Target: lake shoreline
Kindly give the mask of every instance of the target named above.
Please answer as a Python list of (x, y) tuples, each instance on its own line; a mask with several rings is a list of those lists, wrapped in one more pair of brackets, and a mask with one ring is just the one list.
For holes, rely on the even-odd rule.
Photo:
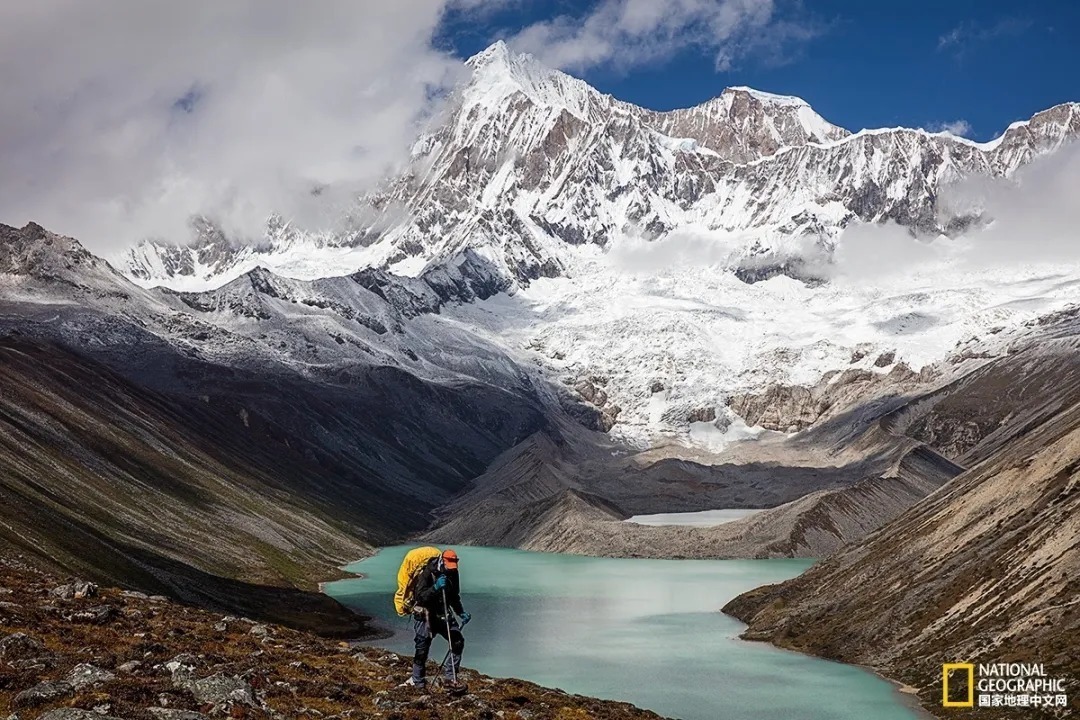
[[(481, 620), (472, 634), (471, 668), (493, 675), (519, 677), (586, 696), (615, 698), (671, 717), (714, 718), (718, 702), (734, 710), (730, 717), (753, 718), (761, 696), (747, 692), (779, 670), (796, 679), (769, 703), (817, 720), (854, 720), (865, 717), (924, 720), (930, 717), (918, 704), (916, 695), (869, 667), (830, 661), (805, 653), (791, 652), (788, 660), (789, 649), (741, 638), (742, 622), (718, 612), (719, 599), (806, 571), (801, 558), (712, 560), (674, 563), (675, 559), (597, 558), (572, 554), (532, 552), (511, 548), (473, 547), (463, 593), (466, 607)], [(389, 638), (363, 639), (363, 644), (411, 654), (412, 635), (394, 623), (388, 600), (393, 591), (398, 561), (410, 545), (401, 545), (377, 550), (383, 557), (369, 566), (351, 563), (341, 569), (352, 576), (341, 585), (324, 583), (321, 588), (347, 606), (370, 615)], [(652, 654), (631, 656), (649, 661), (644, 671), (653, 681), (620, 675), (616, 683), (604, 668), (623, 667), (627, 652), (644, 652), (639, 635), (623, 632), (613, 636), (605, 628), (634, 626), (655, 634), (652, 647), (669, 648), (670, 661)], [(688, 667), (680, 662), (689, 647), (724, 648), (703, 666)], [(536, 640), (549, 646), (544, 657), (561, 659), (561, 663), (538, 662), (536, 653), (514, 654), (513, 647), (520, 643), (532, 646)], [(835, 708), (816, 691), (823, 686), (850, 700)], [(655, 593), (642, 612), (640, 577), (650, 577), (650, 592)], [(553, 618), (570, 618), (575, 629), (561, 635), (547, 631), (562, 622)], [(710, 691), (719, 677), (728, 679), (723, 694)], [(545, 632), (530, 641), (528, 630), (543, 625)], [(781, 656), (752, 649), (753, 645), (771, 648)], [(702, 562), (717, 563), (711, 572), (698, 566)], [(566, 667), (566, 660), (576, 660), (578, 667)], [(602, 595), (601, 611), (592, 610)], [(726, 618), (710, 622), (705, 616)]]

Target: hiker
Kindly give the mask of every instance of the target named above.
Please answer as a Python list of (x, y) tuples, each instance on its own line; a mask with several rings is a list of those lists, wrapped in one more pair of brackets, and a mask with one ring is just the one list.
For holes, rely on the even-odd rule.
[(428, 561), (416, 581), (413, 596), (413, 612), (415, 653), (411, 677), (403, 685), (421, 688), (426, 688), (426, 664), (433, 637), (437, 635), (447, 638), (451, 649), (449, 658), (444, 670), (446, 680), (448, 684), (455, 681), (458, 675), (464, 644), (464, 638), (459, 628), (468, 623), (472, 616), (463, 610), (461, 601), (458, 569), (459, 557), (453, 549), (446, 549), (439, 556)]

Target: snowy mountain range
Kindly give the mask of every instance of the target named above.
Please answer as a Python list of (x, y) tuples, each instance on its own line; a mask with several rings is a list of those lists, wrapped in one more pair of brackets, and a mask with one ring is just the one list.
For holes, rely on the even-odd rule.
[(941, 185), (971, 175), (1007, 176), (1039, 154), (1054, 150), (1080, 132), (1080, 103), (1062, 104), (1011, 126), (993, 142), (979, 144), (948, 134), (901, 128), (850, 132), (826, 121), (801, 99), (736, 87), (697, 107), (658, 113), (617, 100), (564, 73), (548, 69), (528, 55), (515, 55), (501, 41), (467, 61), (473, 75), (453, 96), (443, 123), (417, 140), (408, 166), (377, 192), (359, 200), (350, 229), (337, 233), (309, 234), (274, 216), (258, 244), (240, 244), (201, 219), (191, 245), (179, 246), (144, 241), (118, 258), (122, 271), (144, 284), (214, 287), (259, 264), (297, 278), (325, 277), (345, 267), (377, 267), (408, 275), (448, 262), (470, 248), (487, 258), (507, 287), (569, 273), (567, 249), (591, 244), (605, 249), (622, 237), (661, 238), (684, 227), (753, 235), (731, 259), (785, 249), (791, 239), (807, 236), (826, 242), (852, 221), (893, 221), (922, 233), (948, 231), (952, 218), (939, 216), (935, 201)]
[[(1034, 265), (954, 270), (965, 232), (987, 221), (979, 207), (954, 208), (938, 201), (947, 188), (968, 178), (1013, 178), (1035, 158), (1057, 151), (1080, 133), (1080, 103), (1062, 104), (1012, 125), (993, 141), (981, 144), (945, 133), (901, 128), (850, 132), (823, 119), (803, 100), (736, 86), (698, 107), (659, 113), (627, 104), (497, 43), (468, 61), (472, 77), (455, 91), (440, 122), (416, 141), (407, 167), (358, 202), (344, 231), (310, 234), (275, 215), (257, 244), (229, 239), (207, 219), (197, 221), (195, 241), (185, 247), (144, 241), (113, 260), (125, 275), (142, 286), (169, 286), (187, 306), (218, 317), (231, 312), (265, 323), (254, 308), (285, 291), (336, 312), (359, 287), (386, 299), (396, 316), (372, 318), (368, 331), (434, 313), (523, 368), (532, 368), (599, 408), (616, 435), (645, 445), (668, 433), (708, 444), (742, 431), (726, 404), (732, 394), (762, 391), (776, 384), (813, 384), (830, 371), (851, 367), (886, 373), (900, 361), (917, 369), (943, 358), (961, 342), (1068, 304), (1079, 270), (1066, 270), (1067, 282)], [(846, 231), (866, 224), (896, 224), (900, 236), (922, 238), (937, 254), (913, 277), (838, 278)], [(319, 352), (347, 356), (351, 347), (331, 345)]]

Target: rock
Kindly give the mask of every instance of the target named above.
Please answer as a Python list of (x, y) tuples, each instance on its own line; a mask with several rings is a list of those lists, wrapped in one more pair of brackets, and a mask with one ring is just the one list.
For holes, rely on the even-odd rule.
[(96, 596), (98, 588), (96, 584), (86, 581), (75, 581), (75, 582), (59, 586), (51, 590), (52, 595), (64, 600), (81, 599)]
[(55, 666), (55, 658), (47, 655), (38, 657), (12, 661), (7, 664), (12, 668), (21, 671), (38, 671)]
[(405, 703), (391, 700), (385, 697), (378, 697), (373, 701), (373, 705), (380, 710), (395, 710), (403, 707)]
[(715, 407), (698, 407), (691, 410), (688, 414), (686, 420), (688, 423), (699, 422), (711, 422), (715, 421), (717, 417)]
[(120, 665), (116, 668), (116, 672), (128, 674), (132, 673), (142, 667), (142, 662), (137, 660), (131, 660)]
[(78, 708), (60, 708), (46, 712), (39, 716), (38, 720), (119, 720), (117, 718)]
[(14, 707), (30, 707), (40, 705), (73, 692), (73, 688), (67, 681), (44, 681), (16, 695), (12, 703)]
[(196, 678), (188, 672), (174, 672), (173, 682), (176, 687), (190, 691), (200, 703), (208, 703), (216, 706), (235, 703), (252, 706), (256, 704), (252, 689), (249, 683), (242, 678), (234, 676), (230, 677), (220, 673), (201, 679)]
[(0, 596), (6, 595), (10, 595), (14, 592), (10, 589), (5, 587), (0, 587)]
[(72, 621), (84, 622), (92, 624), (104, 624), (110, 621), (118, 615), (117, 608), (107, 605), (99, 605), (71, 614)]
[(176, 656), (164, 665), (172, 673), (176, 673), (179, 669), (184, 668), (192, 669), (199, 664), (199, 658), (190, 653), (183, 653)]
[(10, 663), (15, 660), (19, 660), (37, 657), (45, 653), (45, 646), (39, 641), (22, 633), (14, 633), (3, 638), (0, 642), (0, 659)]
[(874, 362), (874, 366), (879, 368), (891, 365), (895, 362), (896, 355), (896, 351), (888, 351), (880, 354)]
[(147, 600), (149, 596), (144, 593), (136, 591), (122, 591), (120, 596), (131, 599)]
[(223, 621), (214, 624), (213, 629), (217, 632), (222, 633), (228, 631), (228, 624)]
[(270, 635), (270, 631), (268, 627), (264, 625), (259, 624), (252, 627), (249, 631), (251, 635), (262, 638), (266, 638)]
[(149, 714), (161, 720), (210, 720), (209, 716), (194, 711), (168, 708), (151, 707), (147, 709)]
[(89, 664), (80, 664), (73, 668), (66, 678), (66, 682), (72, 686), (76, 692), (86, 687), (90, 687), (111, 681), (116, 677), (114, 673), (107, 671)]

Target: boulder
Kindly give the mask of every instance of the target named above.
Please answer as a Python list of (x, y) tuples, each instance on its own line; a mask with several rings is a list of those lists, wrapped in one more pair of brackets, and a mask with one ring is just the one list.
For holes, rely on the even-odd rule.
[(185, 670), (190, 670), (194, 668), (198, 665), (199, 661), (197, 657), (190, 653), (181, 653), (173, 658), (165, 664), (165, 668), (171, 673), (175, 675), (178, 671)]
[(43, 704), (60, 697), (68, 695), (74, 691), (71, 684), (65, 681), (45, 681), (17, 694), (12, 703), (14, 707), (31, 707)]
[(0, 640), (0, 660), (7, 662), (38, 657), (46, 652), (44, 645), (36, 639), (21, 633), (13, 633)]
[(116, 677), (114, 673), (108, 671), (89, 664), (82, 663), (78, 665), (70, 671), (66, 678), (66, 682), (73, 687), (75, 691), (79, 691), (87, 687), (91, 687), (111, 681)]
[(47, 712), (40, 715), (38, 720), (120, 720), (117, 718), (78, 708), (59, 708)]
[(99, 605), (72, 614), (70, 619), (74, 621), (95, 624), (104, 624), (111, 621), (119, 614), (116, 608), (108, 605)]
[(168, 708), (152, 707), (147, 709), (147, 713), (160, 720), (210, 720), (209, 716), (194, 711)]
[(173, 684), (178, 688), (190, 691), (199, 702), (217, 706), (233, 704), (242, 704), (252, 706), (256, 704), (252, 688), (248, 682), (242, 678), (218, 673), (205, 678), (196, 678), (185, 667), (173, 673)]
[(95, 596), (98, 590), (97, 585), (88, 581), (82, 581), (80, 580), (53, 588), (51, 592), (55, 596), (64, 600), (81, 599)]

